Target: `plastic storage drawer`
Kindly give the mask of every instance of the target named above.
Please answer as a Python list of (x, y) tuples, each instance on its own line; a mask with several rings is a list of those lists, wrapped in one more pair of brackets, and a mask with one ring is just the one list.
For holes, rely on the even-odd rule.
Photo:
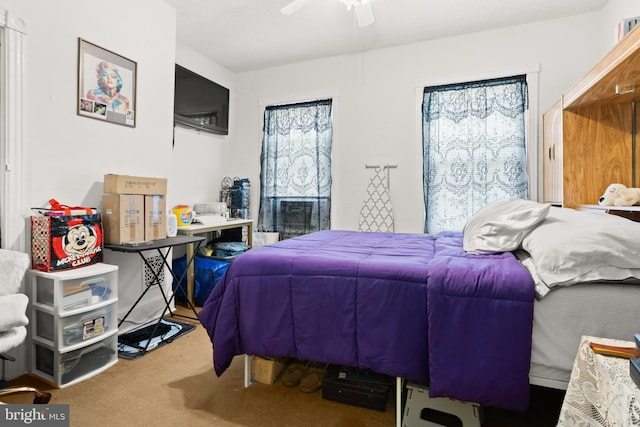
[[(33, 279), (32, 302), (50, 307), (55, 307), (58, 313), (75, 310), (104, 302), (117, 297), (117, 267), (101, 263), (76, 269), (53, 273), (33, 272)], [(57, 280), (60, 286), (54, 286)]]
[(98, 340), (106, 334), (117, 329), (117, 321), (116, 302), (105, 306), (71, 315), (60, 316), (56, 325), (54, 314), (48, 310), (40, 310), (34, 307), (34, 313), (32, 329), (34, 338), (45, 340), (53, 347), (55, 342), (58, 350), (69, 349)]
[(118, 361), (117, 350), (117, 332), (100, 341), (72, 351), (62, 353), (58, 352), (46, 345), (35, 342), (32, 345), (33, 371), (34, 373), (61, 388), (74, 384), (92, 377), (104, 371)]

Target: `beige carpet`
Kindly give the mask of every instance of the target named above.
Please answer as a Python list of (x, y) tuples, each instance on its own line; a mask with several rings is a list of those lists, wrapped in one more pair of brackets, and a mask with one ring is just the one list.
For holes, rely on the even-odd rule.
[[(284, 387), (278, 382), (272, 385), (255, 384), (248, 388), (243, 388), (243, 357), (236, 357), (230, 368), (219, 379), (212, 370), (212, 350), (206, 331), (198, 324), (195, 330), (137, 360), (119, 359), (118, 363), (99, 375), (67, 388), (57, 389), (30, 376), (25, 376), (11, 382), (36, 386), (52, 393), (51, 404), (70, 404), (70, 425), (79, 427), (106, 426), (254, 426), (266, 427), (299, 426), (389, 427), (395, 425), (395, 415), (392, 391), (386, 413), (321, 399), (321, 392), (306, 394), (295, 388)], [(30, 403), (30, 395), (3, 399), (8, 403)], [(185, 321), (179, 317), (175, 320)]]

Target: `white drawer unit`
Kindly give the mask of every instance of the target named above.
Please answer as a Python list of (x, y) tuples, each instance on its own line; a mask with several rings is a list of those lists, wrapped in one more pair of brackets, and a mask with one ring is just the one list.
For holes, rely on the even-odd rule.
[(71, 312), (64, 315), (57, 315), (49, 310), (32, 308), (31, 329), (33, 339), (46, 344), (61, 351), (67, 351), (100, 340), (104, 335), (117, 330), (117, 316), (116, 301), (106, 305), (102, 305), (89, 311), (82, 311), (77, 313)]
[(33, 341), (31, 345), (31, 353), (32, 373), (61, 388), (67, 387), (97, 375), (117, 363), (118, 358), (117, 345), (117, 332), (101, 340), (75, 350), (62, 353), (46, 345)]
[(65, 387), (100, 373), (117, 362), (118, 310), (118, 266), (101, 263), (70, 270), (54, 272), (31, 271), (28, 289), (30, 296), (30, 359), (32, 372), (59, 387)]
[(99, 263), (80, 268), (56, 272), (43, 272), (36, 270), (31, 270), (31, 300), (33, 304), (42, 307), (48, 307), (59, 314), (75, 311), (85, 308), (90, 309), (97, 304), (117, 301), (118, 266)]

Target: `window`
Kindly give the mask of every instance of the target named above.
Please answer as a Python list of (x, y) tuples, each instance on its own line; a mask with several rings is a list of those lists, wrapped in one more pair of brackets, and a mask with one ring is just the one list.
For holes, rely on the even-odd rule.
[(525, 112), (527, 105), (527, 90), (526, 75), (512, 77), (424, 88), (423, 99), (423, 182), (426, 217), (425, 222), (425, 232), (436, 233), (444, 230), (461, 231), (468, 218), (487, 203), (504, 198), (515, 197), (527, 198), (528, 189), (526, 147)]
[(281, 233), (281, 238), (287, 238), (311, 232), (330, 229), (331, 184), (331, 148), (332, 144), (331, 99), (310, 102), (266, 107), (264, 119), (264, 132), (261, 159), (261, 187), (258, 229), (262, 231)]

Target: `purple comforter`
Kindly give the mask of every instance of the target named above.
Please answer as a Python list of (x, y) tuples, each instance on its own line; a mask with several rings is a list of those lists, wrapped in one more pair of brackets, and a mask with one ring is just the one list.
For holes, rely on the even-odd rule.
[(220, 376), (229, 366), (235, 355), (250, 354), (290, 357), (372, 369), (379, 372), (420, 382), (430, 382), (431, 397), (444, 396), (523, 412), (528, 406), (528, 373), (530, 361), (534, 287), (531, 277), (511, 253), (478, 256), (466, 254), (462, 248), (462, 233), (422, 234), (401, 234), (337, 231), (322, 231), (248, 251), (234, 260), (205, 303), (199, 316), (213, 343), (215, 373)]

